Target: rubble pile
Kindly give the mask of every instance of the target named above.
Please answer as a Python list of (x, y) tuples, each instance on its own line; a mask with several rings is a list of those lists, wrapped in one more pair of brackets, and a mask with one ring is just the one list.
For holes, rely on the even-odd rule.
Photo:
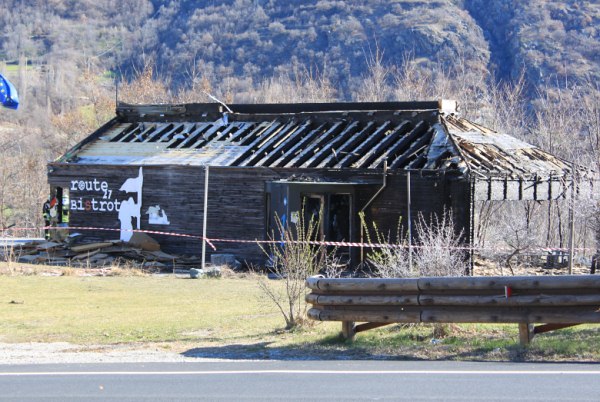
[(103, 268), (119, 266), (133, 266), (139, 268), (159, 271), (180, 269), (187, 270), (201, 265), (201, 260), (199, 256), (183, 256), (169, 254), (161, 251), (159, 243), (151, 237), (143, 233), (135, 233), (128, 243), (120, 240), (111, 240), (100, 242), (87, 242), (85, 236), (77, 234), (69, 236), (64, 242), (37, 240), (13, 245), (9, 247), (0, 248), (0, 260), (10, 260), (22, 263), (89, 268)]

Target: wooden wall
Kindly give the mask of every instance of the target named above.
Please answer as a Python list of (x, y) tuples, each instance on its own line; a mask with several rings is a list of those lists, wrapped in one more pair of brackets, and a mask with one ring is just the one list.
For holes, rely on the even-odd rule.
[[(413, 224), (413, 239), (415, 239), (415, 225), (421, 213), (427, 220), (433, 213), (441, 217), (445, 210), (452, 212), (458, 233), (462, 229), (468, 240), (470, 221), (470, 197), (468, 181), (452, 181), (443, 175), (431, 174), (422, 174), (418, 172), (411, 172), (411, 216)], [(406, 171), (388, 174), (386, 187), (372, 203), (366, 211), (366, 222), (376, 222), (381, 232), (390, 233), (394, 238), (398, 227), (399, 218), (401, 218), (402, 231), (406, 234), (408, 211), (407, 180)], [(361, 197), (362, 206), (368, 201), (369, 194), (365, 193)]]
[[(215, 240), (216, 252), (207, 247), (207, 253), (231, 253), (244, 263), (262, 263), (265, 256), (253, 240), (265, 238), (265, 182), (302, 176), (307, 180), (357, 182), (370, 184), (358, 187), (354, 206), (356, 214), (378, 190), (383, 180), (381, 172), (363, 171), (306, 169), (300, 172), (296, 169), (210, 167), (209, 179), (207, 230), (208, 237)], [(205, 168), (197, 166), (144, 166), (141, 229), (201, 236), (202, 230)], [(128, 166), (51, 164), (48, 177), (50, 185), (77, 189), (70, 192), (71, 203), (76, 202), (76, 207), (90, 205), (94, 199), (96, 208), (105, 193), (97, 190), (106, 181), (105, 187), (112, 191), (109, 198), (103, 200), (122, 201), (132, 195), (118, 190), (126, 180), (138, 176), (139, 166)], [(441, 213), (446, 205), (458, 210), (458, 221), (468, 227), (469, 192), (463, 194), (456, 186), (451, 192), (444, 178), (437, 175), (422, 175), (414, 172), (411, 176), (412, 200), (412, 213), (415, 220), (419, 211)], [(373, 202), (367, 210), (367, 221), (376, 221), (381, 229), (395, 233), (399, 215), (406, 217), (406, 172), (388, 173), (386, 188)], [(77, 227), (92, 227), (120, 229), (117, 211), (82, 210), (71, 210), (70, 225)], [(165, 252), (200, 255), (203, 243), (198, 239), (152, 234)], [(160, 206), (167, 214), (170, 225), (149, 224), (148, 206)], [(96, 239), (119, 239), (119, 231), (81, 231)], [(80, 181), (94, 184), (94, 178), (97, 183), (92, 191), (78, 189)], [(247, 241), (246, 243), (224, 242), (218, 239)], [(360, 239), (359, 231), (355, 230), (354, 242)], [(462, 208), (463, 205), (467, 206), (467, 216)], [(359, 228), (358, 217), (354, 227)]]

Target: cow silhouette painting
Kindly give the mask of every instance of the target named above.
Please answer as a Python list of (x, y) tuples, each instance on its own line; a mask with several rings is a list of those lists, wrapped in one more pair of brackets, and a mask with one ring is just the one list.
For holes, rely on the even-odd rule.
[(125, 201), (121, 202), (118, 217), (121, 223), (120, 239), (126, 242), (130, 240), (133, 234), (133, 228), (132, 219), (136, 217), (136, 229), (140, 229), (143, 177), (142, 167), (140, 167), (138, 177), (127, 179), (120, 188), (120, 191), (124, 191), (127, 193), (137, 193), (137, 200), (130, 196)]

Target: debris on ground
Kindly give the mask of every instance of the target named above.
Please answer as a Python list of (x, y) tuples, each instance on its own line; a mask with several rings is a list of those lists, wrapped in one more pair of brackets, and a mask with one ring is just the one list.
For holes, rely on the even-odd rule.
[(187, 270), (201, 265), (201, 256), (173, 255), (160, 250), (160, 244), (150, 236), (144, 233), (135, 233), (130, 242), (113, 240), (98, 242), (86, 242), (85, 237), (81, 235), (71, 236), (63, 242), (36, 240), (15, 244), (9, 247), (0, 248), (0, 261), (12, 261), (22, 263), (61, 266), (80, 268), (104, 268), (118, 266), (125, 266), (155, 271), (164, 271)]

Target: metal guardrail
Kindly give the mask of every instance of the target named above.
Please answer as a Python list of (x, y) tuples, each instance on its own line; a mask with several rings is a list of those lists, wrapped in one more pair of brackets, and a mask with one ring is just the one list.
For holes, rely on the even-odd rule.
[(350, 340), (358, 332), (393, 323), (515, 323), (519, 325), (520, 342), (527, 345), (535, 334), (585, 323), (600, 323), (600, 276), (590, 275), (540, 277), (532, 276), (498, 277), (433, 277), (398, 279), (352, 278), (331, 279), (318, 276), (308, 278), (305, 285), (312, 290), (305, 300), (313, 306), (307, 311), (310, 318), (323, 321), (342, 321), (342, 334)]

